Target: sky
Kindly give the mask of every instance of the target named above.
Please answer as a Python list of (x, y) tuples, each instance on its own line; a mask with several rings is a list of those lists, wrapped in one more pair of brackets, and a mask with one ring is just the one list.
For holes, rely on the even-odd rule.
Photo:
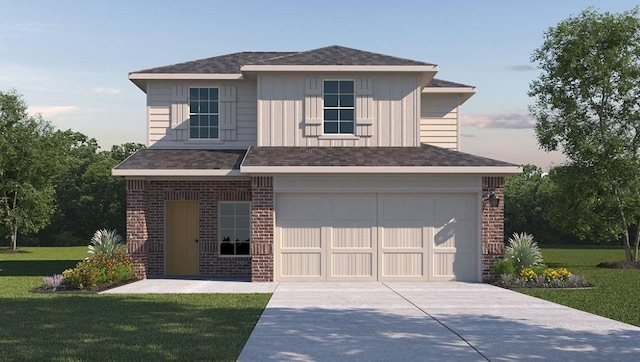
[(241, 51), (303, 51), (331, 45), (339, 45), (436, 64), (439, 68), (438, 78), (475, 86), (478, 92), (461, 107), (461, 151), (520, 164), (535, 164), (546, 170), (565, 161), (561, 152), (547, 153), (539, 149), (527, 107), (533, 102), (527, 95), (529, 85), (539, 74), (535, 64), (530, 63), (531, 53), (541, 45), (545, 31), (590, 6), (601, 12), (624, 12), (636, 4), (632, 1), (610, 0), (601, 1), (549, 0), (528, 1), (464, 0), (431, 1), (329, 0), (248, 1), (244, 0), (218, 1), (165, 1), (157, 0), (65, 1), (0, 0), (0, 91), (14, 90), (23, 95), (31, 114), (40, 113), (58, 129), (71, 129), (97, 139), (103, 149), (127, 142), (146, 142), (145, 94), (126, 78), (129, 72)]

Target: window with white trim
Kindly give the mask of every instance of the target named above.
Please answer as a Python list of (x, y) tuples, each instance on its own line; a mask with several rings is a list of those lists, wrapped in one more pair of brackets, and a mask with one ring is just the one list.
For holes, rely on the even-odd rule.
[(219, 88), (206, 88), (189, 88), (189, 139), (219, 139)]
[(250, 255), (250, 225), (251, 221), (250, 212), (250, 203), (246, 202), (221, 202), (219, 205), (220, 229), (219, 227), (220, 245), (220, 255)]
[(325, 80), (323, 84), (323, 134), (354, 134), (355, 106), (354, 80)]

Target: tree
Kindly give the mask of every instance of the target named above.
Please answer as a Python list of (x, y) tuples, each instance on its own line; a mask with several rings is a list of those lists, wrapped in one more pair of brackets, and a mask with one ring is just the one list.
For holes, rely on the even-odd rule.
[(53, 181), (61, 169), (60, 135), (56, 133), (53, 127), (39, 116), (32, 117), (27, 114), (27, 105), (17, 91), (0, 92), (0, 233), (10, 240), (11, 249), (16, 251), (18, 232), (36, 232), (48, 224), (55, 208)]
[[(590, 8), (575, 17), (568, 18), (546, 32), (542, 46), (534, 51), (532, 59), (541, 71), (539, 77), (531, 83), (529, 95), (534, 98), (534, 104), (530, 106), (530, 113), (537, 121), (535, 129), (539, 144), (547, 151), (561, 149), (568, 159), (566, 171), (571, 171), (570, 179), (576, 175), (573, 184), (564, 184), (573, 190), (572, 195), (585, 199), (570, 206), (582, 208), (572, 210), (570, 217), (583, 218), (589, 213), (590, 222), (597, 223), (622, 240), (628, 260), (637, 260), (640, 240), (640, 185), (638, 181), (640, 177), (640, 21), (637, 8), (620, 14), (598, 13)], [(592, 199), (598, 207), (585, 207)]]

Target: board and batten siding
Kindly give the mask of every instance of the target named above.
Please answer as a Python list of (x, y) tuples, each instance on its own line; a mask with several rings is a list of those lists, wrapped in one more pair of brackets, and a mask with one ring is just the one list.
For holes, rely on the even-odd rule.
[[(310, 73), (300, 74), (285, 73), (259, 74), (257, 87), (258, 109), (258, 146), (361, 146), (369, 147), (380, 146), (418, 146), (420, 142), (419, 122), (420, 114), (420, 80), (418, 75), (409, 73), (386, 74), (382, 73), (331, 74)], [(323, 80), (355, 80), (355, 135), (322, 135), (322, 90)]]
[(423, 93), (421, 96), (420, 129), (420, 143), (436, 146), (449, 149), (458, 150), (459, 146), (459, 106), (460, 102), (459, 95), (455, 94), (445, 94)]
[[(192, 148), (205, 149), (209, 148), (226, 149), (236, 149), (247, 148), (256, 144), (257, 136), (257, 113), (256, 109), (257, 101), (256, 81), (231, 81), (149, 82), (147, 89), (147, 146), (155, 148)], [(188, 129), (188, 120), (189, 116), (188, 97), (189, 87), (219, 87), (219, 111), (220, 115), (219, 128), (220, 140), (189, 140)]]

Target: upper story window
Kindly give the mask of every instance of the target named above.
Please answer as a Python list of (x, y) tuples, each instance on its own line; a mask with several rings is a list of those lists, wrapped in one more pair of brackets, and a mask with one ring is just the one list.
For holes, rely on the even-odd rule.
[(325, 80), (323, 86), (323, 108), (324, 116), (323, 120), (324, 134), (354, 134), (354, 122), (355, 118), (354, 107), (355, 102), (354, 89), (354, 80)]
[(219, 88), (189, 88), (189, 139), (219, 139)]

